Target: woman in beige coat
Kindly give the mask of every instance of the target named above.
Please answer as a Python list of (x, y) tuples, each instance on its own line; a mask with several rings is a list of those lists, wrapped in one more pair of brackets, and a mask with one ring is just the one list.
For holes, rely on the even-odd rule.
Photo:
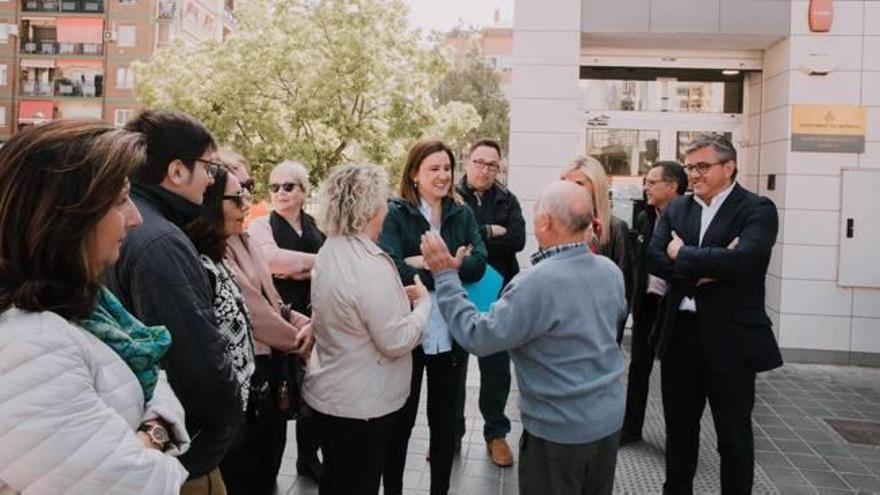
[(426, 288), (417, 279), (415, 285), (404, 288), (392, 259), (376, 244), (387, 211), (388, 179), (384, 170), (374, 165), (348, 165), (334, 170), (322, 186), (319, 225), (329, 237), (316, 258), (312, 286), (312, 321), (315, 343), (304, 385), (303, 398), (315, 412), (319, 426), (325, 471), (320, 484), (320, 494), (377, 494), (389, 436), (395, 414), (404, 404), (409, 394), (412, 365), (411, 352), (420, 343), (430, 315), (431, 303)]

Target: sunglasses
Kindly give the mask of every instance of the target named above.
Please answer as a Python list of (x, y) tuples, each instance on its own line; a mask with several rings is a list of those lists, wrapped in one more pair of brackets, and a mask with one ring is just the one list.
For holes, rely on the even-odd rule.
[(242, 190), (247, 192), (248, 194), (253, 195), (255, 191), (256, 187), (255, 181), (250, 178), (240, 183)]
[(243, 208), (245, 198), (248, 197), (245, 190), (242, 190), (237, 193), (239, 194), (231, 195), (224, 195), (222, 199), (231, 201), (239, 208)]
[(269, 184), (269, 189), (272, 193), (276, 193), (283, 188), (284, 192), (293, 192), (294, 188), (298, 187), (302, 190), (304, 190), (302, 183), (297, 182), (286, 182), (282, 184), (272, 183), (274, 184)]

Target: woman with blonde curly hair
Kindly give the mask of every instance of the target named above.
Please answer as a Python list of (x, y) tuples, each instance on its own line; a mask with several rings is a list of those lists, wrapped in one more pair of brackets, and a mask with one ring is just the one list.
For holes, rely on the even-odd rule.
[(380, 477), (384, 467), (388, 440), (396, 413), (405, 403), (409, 394), (412, 365), (411, 351), (420, 344), (431, 310), (431, 300), (425, 287), (417, 279), (412, 286), (404, 287), (392, 259), (376, 244), (387, 212), (388, 178), (385, 170), (373, 165), (347, 165), (334, 170), (321, 186), (319, 224), (328, 237), (316, 258), (312, 286), (312, 321), (315, 344), (303, 387), (303, 399), (315, 411), (324, 461), (324, 471), (320, 481), (320, 494), (357, 494), (378, 493)]
[[(631, 283), (631, 248), (629, 244), (629, 229), (625, 222), (611, 214), (609, 194), (609, 182), (604, 168), (600, 162), (592, 157), (579, 157), (569, 164), (562, 172), (561, 179), (574, 182), (583, 187), (592, 198), (595, 211), (593, 234), (588, 241), (591, 249), (598, 254), (605, 256), (615, 262), (623, 273), (627, 300), (629, 300)], [(619, 325), (617, 339), (619, 345), (622, 341), (623, 333), (626, 321)]]

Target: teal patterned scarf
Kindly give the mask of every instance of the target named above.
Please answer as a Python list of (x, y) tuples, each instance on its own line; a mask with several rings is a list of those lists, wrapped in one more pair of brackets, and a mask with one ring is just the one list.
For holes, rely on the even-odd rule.
[(146, 326), (128, 313), (116, 297), (107, 289), (102, 287), (97, 297), (95, 309), (87, 319), (80, 322), (83, 327), (115, 351), (132, 370), (140, 383), (143, 391), (145, 402), (151, 400), (157, 382), (159, 371), (158, 362), (171, 345), (171, 335), (164, 326)]

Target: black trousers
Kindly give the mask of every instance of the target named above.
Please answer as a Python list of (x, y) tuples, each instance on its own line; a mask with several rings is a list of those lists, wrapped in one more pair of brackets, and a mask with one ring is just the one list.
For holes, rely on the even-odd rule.
[[(220, 463), (220, 469), (229, 494), (257, 495), (274, 493), (275, 482), (279, 472), (286, 443), (287, 420), (282, 417), (277, 403), (278, 399), (277, 394), (269, 393), (267, 407), (262, 407), (259, 417), (255, 417), (254, 408), (249, 408), (247, 419), (243, 425), (236, 440)], [(252, 383), (261, 383), (268, 380), (270, 391), (277, 391), (280, 361), (269, 356), (259, 355), (256, 359)]]
[(519, 492), (524, 495), (536, 494), (543, 495), (611, 495), (613, 491), (617, 453), (620, 436), (620, 431), (601, 439), (583, 444), (560, 444), (535, 436), (524, 430), (520, 441)]
[(335, 417), (315, 411), (313, 419), (320, 432), (320, 445), (323, 456), (323, 474), (320, 481), (319, 495), (378, 495), (380, 480), (385, 464), (388, 441), (397, 412), (369, 420)]
[(410, 395), (395, 421), (392, 429), (384, 475), (384, 495), (401, 494), (409, 440), (417, 417), (423, 373), (427, 370), (427, 413), (430, 432), (429, 448), (431, 477), (430, 490), (431, 495), (440, 495), (448, 493), (454, 453), (455, 433), (455, 415), (454, 400), (461, 376), (460, 367), (466, 356), (452, 351), (434, 355), (425, 355), (420, 345), (413, 352), (413, 370)]
[(306, 463), (310, 461), (318, 462), (317, 455), (320, 443), (319, 440), (319, 429), (312, 417), (301, 417), (295, 422), (296, 434), (297, 458), (297, 463)]
[(664, 494), (693, 494), (693, 479), (696, 469), (699, 449), (700, 421), (708, 398), (718, 439), (718, 450), (721, 460), (721, 493), (725, 494), (751, 494), (754, 466), (754, 444), (751, 417), (755, 393), (755, 371), (745, 368), (716, 372), (710, 371), (705, 358), (700, 349), (700, 333), (696, 323), (696, 314), (680, 311), (677, 316), (675, 332), (661, 362), (663, 403), (666, 426), (666, 480), (664, 487)]
[[(479, 408), (484, 421), (483, 434), (486, 441), (498, 438), (504, 438), (510, 432), (511, 424), (504, 412), (509, 394), (511, 382), (510, 359), (506, 350), (487, 356), (478, 358), (480, 371)], [(468, 361), (465, 356), (461, 368), (461, 377), (455, 401), (456, 421), (456, 438), (462, 439), (466, 431), (464, 408), (466, 401), (466, 380)]]
[(622, 434), (624, 438), (631, 437), (641, 437), (644, 421), (651, 374), (654, 362), (655, 352), (649, 339), (657, 317), (661, 296), (654, 294), (645, 294), (643, 302), (638, 315), (634, 315), (634, 320), (632, 329), (631, 356), (628, 373), (626, 407), (623, 429)]

